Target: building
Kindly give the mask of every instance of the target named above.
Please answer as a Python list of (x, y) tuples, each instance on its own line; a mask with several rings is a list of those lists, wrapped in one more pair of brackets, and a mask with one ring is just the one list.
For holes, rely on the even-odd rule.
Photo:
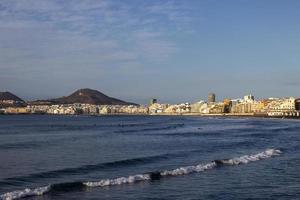
[(191, 112), (194, 113), (200, 113), (201, 111), (201, 107), (204, 106), (202, 105), (207, 103), (204, 101), (201, 101), (194, 103), (190, 105), (191, 109)]
[(107, 114), (111, 113), (112, 110), (111, 109), (109, 106), (105, 105), (104, 107), (103, 105), (99, 111), (100, 114)]
[(231, 107), (231, 111), (232, 113), (241, 114), (250, 113), (254, 113), (257, 108), (256, 107), (256, 103), (252, 102), (254, 103), (248, 102), (243, 102), (235, 104)]
[(295, 100), (295, 109), (298, 111), (300, 111), (300, 98), (299, 98)]
[(296, 107), (297, 103), (296, 104), (296, 99), (292, 97), (288, 98), (280, 99), (272, 99), (269, 103), (267, 107), (267, 112), (269, 116), (284, 116), (289, 113), (292, 113), (296, 111)]
[(223, 103), (224, 105), (224, 113), (229, 113), (231, 110), (232, 105), (232, 101), (229, 99), (224, 99)]
[(22, 107), (26, 106), (26, 103), (23, 101), (7, 100), (0, 100), (0, 108), (13, 107)]
[(253, 102), (254, 100), (254, 96), (250, 94), (245, 96), (244, 97), (244, 101), (247, 102)]
[(224, 103), (220, 102), (222, 103), (212, 103), (208, 105), (207, 112), (210, 114), (220, 114), (224, 113), (225, 109)]
[(269, 110), (274, 111), (295, 111), (296, 109), (295, 110), (295, 105), (296, 103), (295, 98), (291, 97), (289, 98), (279, 99), (271, 101), (269, 104)]
[(154, 98), (150, 100), (150, 105), (156, 104), (157, 103), (157, 99)]
[(214, 93), (210, 93), (208, 96), (208, 103), (212, 103), (216, 102), (216, 95)]
[(30, 113), (28, 109), (26, 108), (28, 107), (9, 107), (5, 109), (5, 113), (8, 114), (26, 114)]
[(149, 114), (153, 114), (162, 113), (170, 106), (167, 104), (161, 104), (155, 103), (149, 106)]

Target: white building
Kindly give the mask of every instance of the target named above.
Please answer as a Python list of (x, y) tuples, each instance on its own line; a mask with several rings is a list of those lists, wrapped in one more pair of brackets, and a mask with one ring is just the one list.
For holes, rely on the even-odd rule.
[(249, 103), (254, 101), (254, 96), (250, 94), (245, 96), (244, 97), (244, 102), (249, 102)]

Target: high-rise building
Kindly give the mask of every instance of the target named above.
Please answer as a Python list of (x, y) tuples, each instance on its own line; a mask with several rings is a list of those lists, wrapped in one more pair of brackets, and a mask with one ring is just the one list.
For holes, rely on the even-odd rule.
[(154, 98), (150, 100), (150, 105), (157, 103), (157, 99)]
[(216, 95), (213, 93), (209, 93), (208, 98), (208, 103), (212, 103), (216, 101)]

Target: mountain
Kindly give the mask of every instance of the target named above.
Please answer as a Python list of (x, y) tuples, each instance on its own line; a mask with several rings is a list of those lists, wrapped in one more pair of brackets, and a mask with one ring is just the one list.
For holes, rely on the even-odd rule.
[(20, 98), (13, 94), (9, 92), (0, 92), (0, 108), (10, 107), (13, 106), (13, 107), (26, 106), (25, 102)]
[(31, 102), (31, 104), (44, 104), (42, 103), (49, 104), (67, 104), (80, 103), (84, 104), (105, 105), (136, 105), (138, 104), (123, 101), (115, 98), (110, 97), (96, 90), (94, 90), (86, 88), (87, 89), (80, 89), (68, 96), (54, 99), (46, 100), (40, 100), (35, 102)]
[(13, 101), (20, 102), (24, 102), (22, 99), (13, 94), (9, 92), (0, 92), (0, 101)]

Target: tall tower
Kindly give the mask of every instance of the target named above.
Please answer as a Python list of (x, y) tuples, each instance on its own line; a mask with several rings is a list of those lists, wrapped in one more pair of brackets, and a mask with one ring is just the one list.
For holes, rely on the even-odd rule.
[(157, 99), (154, 98), (150, 100), (150, 105), (157, 103)]
[(212, 103), (216, 101), (216, 95), (213, 93), (209, 93), (208, 98), (208, 103)]

